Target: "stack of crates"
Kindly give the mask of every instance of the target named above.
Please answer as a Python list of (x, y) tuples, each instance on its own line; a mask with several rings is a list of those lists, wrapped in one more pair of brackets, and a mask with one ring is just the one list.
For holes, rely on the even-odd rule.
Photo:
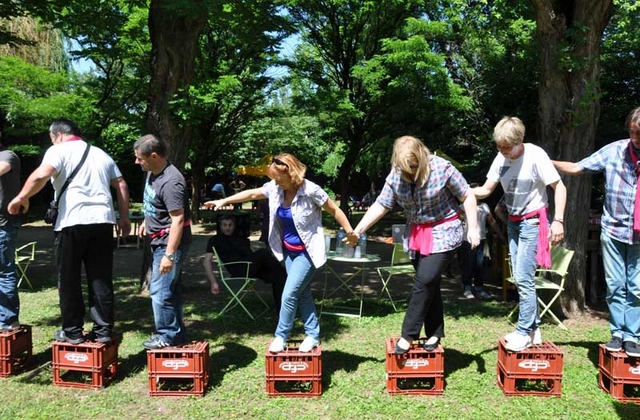
[(640, 358), (630, 357), (623, 351), (617, 352), (611, 352), (607, 350), (604, 344), (601, 344), (599, 354), (599, 384), (602, 389), (616, 399), (622, 402), (631, 402), (640, 403)]
[(105, 387), (114, 380), (117, 374), (118, 360), (118, 341), (116, 337), (109, 343), (86, 342), (76, 345), (58, 341), (54, 342), (52, 347), (53, 363), (53, 382), (55, 386), (78, 388), (92, 388), (96, 389)]
[(0, 331), (0, 377), (7, 377), (18, 372), (23, 370), (30, 360), (32, 355), (32, 342), (31, 327), (28, 325), (20, 325), (20, 327), (9, 331)]
[(203, 397), (210, 377), (209, 367), (210, 365), (209, 344), (206, 340), (187, 345), (147, 351), (149, 396), (186, 396), (193, 395)]
[(320, 344), (310, 352), (306, 353), (299, 352), (300, 341), (295, 341), (288, 344), (283, 352), (273, 354), (269, 352), (267, 346), (265, 368), (266, 366), (266, 391), (269, 396), (314, 397), (319, 397), (322, 393), (322, 377), (321, 358), (322, 350)]
[(539, 345), (535, 345), (525, 350), (518, 352), (512, 352), (505, 349), (505, 341), (502, 337), (499, 341), (498, 352), (497, 381), (504, 394), (510, 396), (530, 395), (535, 396), (561, 396), (561, 386), (563, 367), (563, 351), (550, 341), (544, 341)]
[(387, 338), (386, 343), (386, 374), (387, 392), (394, 395), (403, 394), (442, 395), (444, 390), (444, 350), (440, 344), (434, 351), (424, 350), (425, 338), (421, 338), (413, 342), (408, 352), (403, 355), (394, 355), (394, 348), (398, 338)]

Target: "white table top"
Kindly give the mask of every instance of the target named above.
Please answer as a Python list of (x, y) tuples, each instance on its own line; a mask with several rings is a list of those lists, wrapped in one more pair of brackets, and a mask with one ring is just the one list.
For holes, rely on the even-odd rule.
[(342, 255), (337, 255), (335, 251), (330, 251), (327, 255), (327, 259), (331, 261), (343, 262), (356, 263), (360, 263), (377, 262), (381, 260), (380, 256), (375, 254), (366, 254), (360, 258), (350, 257), (346, 257)]

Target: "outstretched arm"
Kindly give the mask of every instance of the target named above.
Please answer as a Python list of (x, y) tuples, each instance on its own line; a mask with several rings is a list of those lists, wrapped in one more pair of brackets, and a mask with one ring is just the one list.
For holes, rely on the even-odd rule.
[(583, 171), (578, 165), (577, 163), (566, 161), (558, 161), (552, 160), (552, 162), (558, 172), (569, 175), (577, 175), (582, 173)]
[(353, 246), (357, 245), (360, 235), (365, 232), (385, 215), (389, 211), (387, 209), (377, 202), (374, 202), (369, 208), (359, 223), (351, 234), (346, 236), (346, 241), (349, 246)]

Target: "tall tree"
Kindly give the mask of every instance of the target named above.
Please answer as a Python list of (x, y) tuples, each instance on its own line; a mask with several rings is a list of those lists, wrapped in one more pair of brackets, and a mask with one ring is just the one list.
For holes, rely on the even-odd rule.
[[(593, 151), (595, 135), (600, 115), (600, 54), (602, 37), (613, 11), (612, 0), (532, 0), (536, 11), (537, 37), (540, 54), (539, 111), (539, 127), (540, 141), (551, 157), (560, 160), (577, 161)], [(570, 279), (563, 297), (564, 308), (570, 312), (583, 309), (585, 301), (584, 282), (579, 280), (586, 278), (586, 246), (590, 190), (590, 177), (564, 177), (567, 188), (567, 204), (565, 214), (572, 216), (566, 218), (565, 243), (577, 252), (570, 273)]]
[(191, 128), (180, 129), (171, 110), (171, 102), (179, 98), (187, 91), (195, 74), (199, 38), (207, 22), (209, 10), (206, 0), (151, 0), (149, 12), (149, 32), (152, 46), (151, 57), (151, 75), (149, 96), (146, 115), (146, 127), (149, 132), (156, 134), (167, 141), (169, 150), (169, 158), (178, 168), (182, 168), (186, 159), (191, 134)]

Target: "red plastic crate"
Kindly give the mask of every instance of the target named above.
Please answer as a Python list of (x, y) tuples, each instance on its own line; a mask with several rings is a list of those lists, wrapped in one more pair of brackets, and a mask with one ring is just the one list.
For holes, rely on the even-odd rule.
[(408, 352), (403, 355), (395, 355), (393, 351), (398, 338), (387, 338), (386, 343), (386, 376), (387, 392), (393, 395), (400, 394), (442, 395), (444, 391), (444, 350), (440, 344), (434, 351), (427, 351), (423, 349), (427, 338), (421, 338), (413, 342)]
[(106, 386), (114, 380), (117, 374), (118, 360), (118, 340), (114, 337), (113, 341), (106, 344), (94, 342), (86, 342), (75, 345), (64, 342), (55, 341), (52, 346), (53, 364), (53, 382), (55, 386), (78, 388), (101, 388)]
[(508, 396), (551, 396), (560, 397), (562, 390), (561, 382), (562, 380), (562, 375), (534, 376), (513, 375), (505, 372), (498, 363), (497, 372), (497, 381), (504, 394)]
[(630, 402), (635, 402), (636, 404), (640, 404), (640, 380), (617, 380), (609, 375), (601, 368), (599, 372), (599, 387), (609, 394), (615, 399), (625, 403)]
[(298, 351), (301, 341), (291, 341), (284, 351), (276, 354), (271, 354), (267, 347), (265, 364), (266, 376), (266, 390), (268, 396), (316, 397), (322, 395), (322, 368), (321, 361), (322, 349), (320, 344), (307, 354)]
[(388, 338), (386, 341), (386, 371), (388, 375), (403, 376), (421, 376), (425, 377), (439, 376), (444, 374), (444, 350), (440, 344), (434, 351), (427, 351), (423, 349), (426, 338), (422, 338), (413, 342), (408, 352), (403, 355), (394, 355), (393, 350), (398, 338)]
[(563, 354), (562, 350), (550, 341), (543, 341), (542, 344), (533, 346), (520, 352), (512, 352), (505, 349), (505, 341), (502, 337), (499, 341), (498, 352), (498, 364), (508, 375), (526, 378), (545, 377), (553, 377), (562, 376), (563, 368)]
[(21, 325), (20, 328), (9, 331), (0, 331), (0, 377), (7, 377), (24, 369), (31, 359), (32, 353), (32, 343), (31, 326), (27, 325)]
[(600, 347), (599, 362), (599, 366), (608, 376), (616, 381), (640, 381), (640, 358), (630, 357), (623, 351), (617, 352), (611, 352), (607, 350), (605, 345), (601, 343)]
[(147, 350), (147, 356), (149, 379), (149, 396), (186, 396), (190, 395), (203, 396), (209, 380), (209, 367), (210, 363), (209, 344), (206, 340), (179, 347), (172, 347), (156, 350)]

